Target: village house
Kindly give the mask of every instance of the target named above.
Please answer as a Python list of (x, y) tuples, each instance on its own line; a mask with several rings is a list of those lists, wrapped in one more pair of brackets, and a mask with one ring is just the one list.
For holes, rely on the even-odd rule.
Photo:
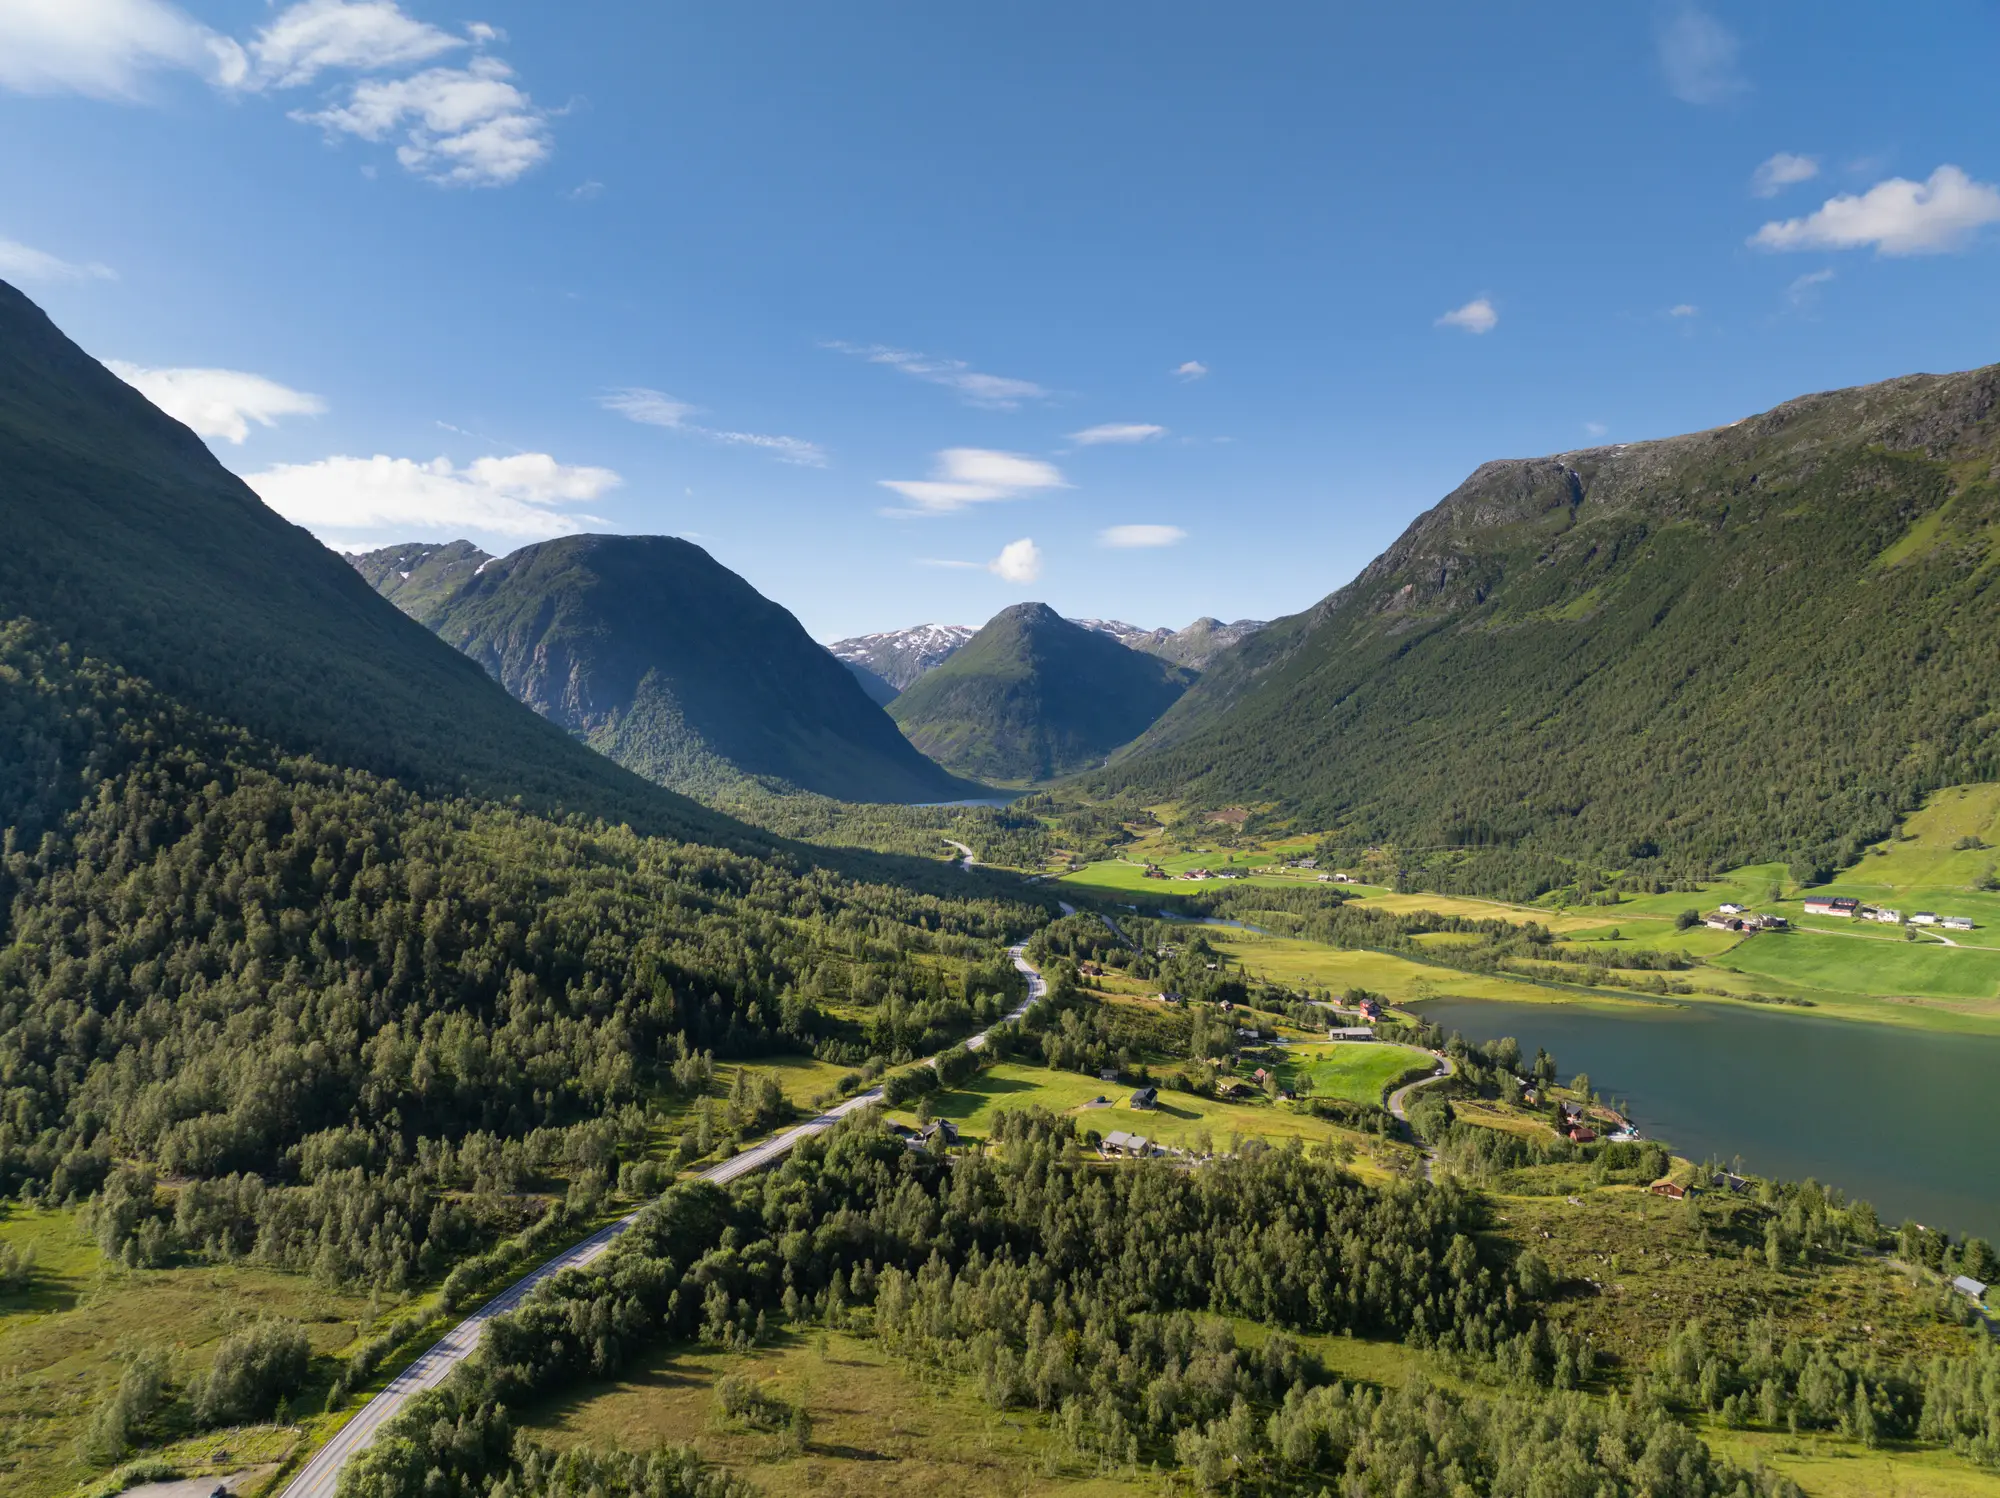
[(1368, 1042), (1374, 1039), (1373, 1029), (1366, 1027), (1335, 1027), (1329, 1029), (1327, 1037), (1330, 1042)]
[(1382, 1016), (1381, 1005), (1371, 997), (1363, 997), (1357, 1003), (1357, 1010), (1363, 1019), (1370, 1022), (1379, 1021)]
[(1983, 1300), (1989, 1288), (1986, 1284), (1968, 1276), (1961, 1275), (1954, 1278), (1952, 1283), (1953, 1289), (1963, 1294), (1976, 1303)]
[(1974, 923), (1970, 918), (1954, 916), (1943, 917), (1941, 924), (1945, 929), (1961, 931), (1969, 931), (1974, 929)]
[(1719, 914), (1705, 918), (1704, 925), (1711, 929), (1727, 931), (1741, 931), (1744, 926), (1744, 921)]
[(1564, 1133), (1571, 1143), (1586, 1143), (1595, 1141), (1597, 1136), (1595, 1130), (1582, 1124), (1576, 1124), (1569, 1127)]
[(1104, 976), (1104, 969), (1099, 963), (1092, 961), (1085, 961), (1079, 964), (1079, 972), (1081, 976), (1096, 977)]
[(1789, 924), (1787, 918), (1779, 915), (1767, 914), (1756, 918), (1757, 925), (1763, 930), (1780, 930), (1787, 929)]
[(1234, 1101), (1254, 1099), (1258, 1094), (1255, 1088), (1243, 1081), (1233, 1080), (1218, 1089), (1221, 1096), (1228, 1100)]
[(1139, 1110), (1149, 1110), (1157, 1107), (1158, 1097), (1157, 1088), (1150, 1085), (1139, 1089), (1132, 1094), (1129, 1107)]
[(1725, 902), (1718, 907), (1721, 914), (1732, 916), (1744, 914), (1746, 909), (1743, 905), (1731, 902)]
[(1940, 918), (1935, 912), (1920, 911), (1910, 917), (1910, 924), (1920, 926), (1932, 926), (1940, 923)]
[(1151, 1142), (1144, 1136), (1114, 1130), (1104, 1138), (1100, 1146), (1100, 1154), (1107, 1158), (1144, 1158), (1154, 1151)]
[(1859, 914), (1860, 900), (1848, 897), (1813, 896), (1806, 899), (1803, 906), (1805, 913), (1853, 919)]
[(1863, 919), (1886, 924), (1901, 924), (1903, 918), (1901, 912), (1892, 909), (1876, 907), (1866, 907), (1861, 914)]
[(913, 1143), (928, 1147), (934, 1144), (943, 1147), (950, 1147), (959, 1144), (959, 1134), (955, 1125), (948, 1119), (935, 1119), (918, 1131)]
[(1653, 1183), (1649, 1188), (1651, 1194), (1673, 1200), (1683, 1200), (1688, 1194), (1687, 1188), (1671, 1180), (1661, 1180)]

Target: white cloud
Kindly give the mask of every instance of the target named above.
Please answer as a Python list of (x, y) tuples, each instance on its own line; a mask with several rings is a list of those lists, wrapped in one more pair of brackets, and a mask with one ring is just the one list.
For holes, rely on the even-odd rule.
[(1783, 188), (1813, 179), (1819, 174), (1820, 168), (1817, 158), (1780, 151), (1760, 164), (1754, 171), (1751, 186), (1754, 195), (1761, 198), (1775, 197)]
[(1810, 216), (1766, 223), (1748, 242), (1756, 247), (1778, 251), (1852, 248), (1873, 245), (1879, 254), (1890, 256), (1946, 252), (1966, 247), (1981, 227), (2000, 220), (2000, 187), (1975, 181), (1955, 165), (1941, 165), (1922, 183), (1891, 177), (1862, 194), (1835, 196)]
[(1786, 300), (1795, 308), (1810, 306), (1817, 297), (1817, 288), (1836, 278), (1836, 274), (1830, 267), (1799, 276), (1786, 287)]
[(102, 263), (76, 264), (13, 240), (0, 238), (0, 279), (17, 282), (51, 282), (116, 279), (116, 273)]
[(0, 5), (0, 87), (31, 94), (77, 93), (104, 99), (129, 100), (142, 97), (147, 76), (161, 70), (193, 72), (216, 83), (232, 84), (241, 80), (246, 66), (241, 47), (162, 0), (5, 0)]
[(1080, 445), (1129, 444), (1143, 443), (1165, 435), (1167, 429), (1160, 425), (1133, 423), (1110, 423), (1094, 426), (1070, 435), (1070, 439)]
[(1013, 498), (1024, 493), (1068, 486), (1058, 468), (1046, 461), (1004, 452), (970, 448), (952, 448), (938, 452), (931, 479), (916, 481), (882, 480), (878, 483), (911, 501), (917, 509), (885, 511), (892, 515), (934, 514), (954, 512), (975, 503)]
[(751, 447), (768, 452), (782, 461), (798, 466), (825, 467), (828, 461), (824, 450), (815, 443), (794, 437), (711, 428), (689, 420), (700, 408), (658, 391), (638, 386), (612, 392), (600, 399), (601, 406), (638, 423), (687, 433), (726, 445)]
[(1476, 335), (1482, 335), (1491, 331), (1499, 320), (1497, 312), (1488, 298), (1480, 297), (1438, 317), (1434, 325), (1456, 327)]
[(106, 360), (106, 366), (164, 412), (204, 437), (224, 439), (238, 446), (246, 440), (251, 421), (268, 428), (283, 416), (322, 414), (327, 408), (321, 399), (254, 374), (222, 369), (190, 368), (148, 368), (120, 360)]
[(1675, 305), (1669, 309), (1668, 314), (1671, 318), (1682, 319), (1692, 318), (1699, 315), (1699, 309), (1693, 304), (1681, 303)]
[[(400, 72), (455, 50), (504, 40), (498, 29), (476, 22), (461, 36), (409, 17), (393, 0), (304, 0), (281, 11), (246, 46), (197, 22), (163, 0), (0, 0), (0, 86), (31, 93), (77, 92), (112, 99), (139, 99), (147, 75), (162, 70), (192, 72), (219, 87), (249, 93), (297, 88), (333, 70), (377, 75)], [(292, 119), (318, 125), (331, 136), (352, 135), (374, 142), (397, 141), (396, 156), (406, 170), (442, 185), (495, 186), (512, 182), (551, 155), (548, 117), (513, 80), (512, 70), (491, 56), (478, 55), (461, 67), (438, 67), (401, 77), (374, 76), (344, 86), (323, 108), (294, 110)]]
[(513, 81), (513, 71), (498, 59), (481, 56), (464, 68), (435, 68), (404, 78), (368, 80), (355, 85), (345, 105), (316, 112), (296, 111), (292, 118), (321, 126), (331, 136), (349, 134), (375, 143), (400, 135), (396, 158), (410, 172), (442, 185), (495, 186), (509, 184), (546, 159), (553, 151), (545, 116)]
[(933, 358), (921, 353), (880, 345), (855, 345), (834, 340), (822, 346), (899, 370), (916, 378), (954, 390), (968, 405), (999, 410), (1016, 410), (1023, 402), (1047, 399), (1049, 392), (1036, 382), (978, 372), (961, 360)]
[(989, 572), (1009, 582), (1025, 584), (1037, 580), (1041, 572), (1043, 555), (1032, 539), (1024, 538), (1005, 545), (997, 557), (985, 563), (955, 559), (925, 558), (918, 559), (917, 565), (944, 569)]
[(1724, 24), (1692, 4), (1684, 4), (1665, 17), (1656, 35), (1659, 60), (1670, 91), (1684, 102), (1699, 105), (1721, 104), (1744, 93), (1750, 87), (1738, 68), (1740, 41)]
[(1189, 360), (1176, 367), (1172, 372), (1178, 378), (1187, 383), (1204, 378), (1209, 372), (1209, 367), (1197, 360)]
[(622, 483), (619, 474), (604, 468), (563, 465), (547, 454), (522, 454), (501, 458), (482, 458), (461, 469), (441, 457), (426, 463), (378, 455), (371, 458), (334, 457), (307, 464), (280, 464), (244, 480), (277, 512), (332, 542), (343, 537), (482, 531), (502, 536), (544, 539), (604, 523), (596, 517), (554, 508), (596, 499)]
[(467, 40), (406, 16), (391, 0), (304, 0), (281, 13), (250, 42), (248, 50), (256, 62), (255, 81), (282, 89), (308, 83), (327, 69), (375, 71), (423, 63), (445, 52), (468, 45)]
[(1124, 524), (1107, 527), (1099, 533), (1100, 545), (1116, 549), (1143, 549), (1167, 547), (1177, 544), (1186, 538), (1187, 532), (1180, 527), (1163, 524)]
[(1604, 423), (1593, 421), (1587, 421), (1583, 424), (1586, 435), (1595, 438), (1600, 438), (1607, 434), (1608, 428)]
[(1042, 568), (1042, 553), (1032, 539), (1024, 538), (1007, 544), (989, 566), (989, 570), (1007, 582), (1021, 584), (1032, 583), (1039, 578)]

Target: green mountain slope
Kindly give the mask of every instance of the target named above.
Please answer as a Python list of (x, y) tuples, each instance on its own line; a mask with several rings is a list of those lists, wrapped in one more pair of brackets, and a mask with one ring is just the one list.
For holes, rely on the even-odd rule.
[(1306, 613), (1282, 620), (1214, 659), (1202, 679), (1097, 785), (1211, 803), (1268, 802), (1357, 841), (1390, 840), (1409, 850), (1501, 850), (1589, 858), (1603, 867), (1721, 865), (1785, 856), (1815, 867), (1843, 865), (1934, 786), (2000, 777), (2000, 575), (1994, 547), (2000, 536), (2000, 367), (1811, 396), (1722, 429), (1672, 439), (1483, 466), (1349, 584)]
[(440, 637), (478, 662), (521, 701), (620, 763), (658, 783), (688, 789), (710, 789), (750, 776), (850, 801), (934, 801), (964, 796), (967, 789), (914, 749), (846, 667), (810, 638), (795, 618), (690, 542), (668, 537), (575, 536), (523, 548), (502, 559), (486, 559), (474, 550), (396, 548), (357, 559), (356, 566)]
[(348, 557), (351, 563), (378, 592), (420, 622), (468, 582), (481, 566), (492, 560), (490, 555), (469, 541), (461, 540), (448, 543), (404, 543)]
[(1045, 605), (1030, 603), (1005, 609), (948, 659), (918, 679), (891, 703), (890, 714), (916, 745), (944, 765), (970, 777), (1015, 782), (1045, 780), (1096, 764), (1151, 724), (1186, 691), (1195, 673), (1128, 648), (1110, 637), (1063, 619)]
[(643, 829), (726, 842), (747, 831), (610, 764), (508, 699), (473, 665), (380, 599), (343, 559), (270, 510), (192, 434), (70, 342), (26, 297), (0, 282), (0, 609), (0, 619), (30, 618), (66, 645), (144, 679), (179, 704), (238, 727), (285, 750), (392, 777), (436, 793), (519, 798), (531, 808), (587, 810)]

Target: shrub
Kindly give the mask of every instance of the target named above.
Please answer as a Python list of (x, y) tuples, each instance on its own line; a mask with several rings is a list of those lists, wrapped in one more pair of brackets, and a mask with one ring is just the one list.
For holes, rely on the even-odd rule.
[(306, 1379), (311, 1357), (311, 1346), (302, 1328), (293, 1321), (264, 1321), (225, 1338), (208, 1373), (190, 1388), (190, 1403), (196, 1423), (205, 1427), (242, 1423), (268, 1415), (282, 1398), (297, 1392)]

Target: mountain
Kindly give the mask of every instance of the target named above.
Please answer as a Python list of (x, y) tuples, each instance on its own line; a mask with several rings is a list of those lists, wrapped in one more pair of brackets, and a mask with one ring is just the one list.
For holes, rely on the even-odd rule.
[(356, 558), (353, 565), (408, 612), (481, 665), (522, 702), (618, 762), (662, 785), (691, 790), (751, 776), (849, 801), (929, 801), (959, 798), (967, 789), (913, 748), (845, 666), (810, 638), (794, 617), (691, 543), (673, 537), (564, 537), (491, 560), (463, 541), (444, 548), (397, 547)]
[(841, 640), (826, 647), (849, 667), (877, 701), (885, 703), (943, 662), (973, 638), (976, 632), (971, 626), (932, 623)]
[(1211, 617), (1202, 617), (1180, 631), (1159, 628), (1148, 630), (1114, 620), (1082, 619), (1073, 621), (1087, 628), (1110, 636), (1131, 649), (1154, 655), (1194, 670), (1202, 670), (1214, 655), (1265, 627), (1267, 621), (1241, 620), (1228, 624)]
[(1095, 764), (1149, 726), (1186, 691), (1195, 673), (1130, 649), (1104, 634), (1065, 620), (1044, 604), (1028, 603), (1005, 609), (940, 665), (923, 675), (891, 704), (889, 712), (917, 747), (954, 771), (976, 778), (1012, 782), (1045, 780)]
[(419, 622), (460, 588), (493, 558), (468, 540), (445, 543), (405, 543), (350, 556), (349, 561), (377, 591)]
[(62, 647), (142, 680), (180, 708), (229, 725), (280, 750), (382, 775), (438, 795), (474, 794), (547, 810), (586, 811), (645, 830), (729, 842), (748, 830), (612, 765), (514, 703), (471, 663), (385, 603), (342, 558), (268, 508), (190, 432), (73, 344), (21, 292), (0, 282), (0, 619), (26, 619)]
[(1808, 396), (1712, 432), (1483, 465), (1351, 582), (1305, 613), (1281, 620), (1212, 659), (1200, 682), (1095, 785), (1210, 805), (1265, 801), (1357, 842), (1391, 841), (1406, 849), (1497, 850), (1584, 859), (1600, 868), (1713, 866), (1789, 857), (1809, 870), (1845, 864), (1936, 785), (2000, 777), (2000, 367)]

